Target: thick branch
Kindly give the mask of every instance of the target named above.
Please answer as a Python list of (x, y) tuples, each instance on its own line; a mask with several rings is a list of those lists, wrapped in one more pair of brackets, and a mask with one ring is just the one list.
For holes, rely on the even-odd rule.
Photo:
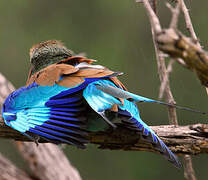
[[(192, 125), (182, 126), (176, 127), (172, 125), (156, 126), (151, 127), (173, 152), (179, 154), (192, 154), (194, 155), (202, 153), (208, 153), (208, 125), (202, 124)], [(100, 148), (115, 149), (127, 150), (144, 151), (157, 152), (152, 145), (148, 143), (148, 144), (143, 141), (139, 133), (125, 128), (119, 125), (117, 129), (113, 131), (109, 130), (104, 132), (91, 133), (89, 137), (91, 143), (95, 144), (100, 145)], [(0, 126), (0, 137), (6, 138), (10, 138), (22, 141), (31, 141), (24, 136), (10, 128), (6, 126)], [(34, 148), (32, 148), (31, 144), (29, 145), (33, 151), (37, 151), (36, 156), (40, 156), (39, 153), (40, 149), (35, 147), (35, 142), (34, 144)], [(41, 139), (39, 143), (45, 143), (45, 141)]]
[(0, 177), (1, 175), (0, 179), (3, 180), (32, 180), (26, 173), (19, 169), (8, 160), (5, 158), (0, 154)]
[[(184, 154), (193, 154), (193, 155), (201, 153), (208, 153), (208, 125), (202, 124), (193, 125), (181, 126), (176, 127), (172, 125), (158, 126), (153, 126), (151, 127), (173, 152), (181, 155)], [(91, 143), (99, 144), (103, 148), (130, 150), (144, 151), (157, 152), (151, 144), (148, 144), (142, 141), (139, 134), (120, 127), (120, 129), (117, 129), (115, 132), (107, 134), (105, 133), (99, 133), (91, 134)]]
[(62, 151), (57, 145), (51, 144), (41, 144), (37, 146), (35, 143), (27, 142), (16, 142), (17, 146), (24, 158), (28, 163), (29, 166), (34, 176), (38, 177), (38, 179), (47, 180), (81, 180), (81, 178), (78, 172), (70, 163), (67, 158)]
[(206, 52), (194, 42), (189, 38), (184, 35), (180, 32), (172, 29), (166, 29), (159, 33), (158, 32), (157, 37), (156, 37), (159, 49), (165, 53), (169, 54), (171, 57), (175, 58), (179, 58), (183, 59), (189, 69), (193, 70), (198, 76), (201, 82), (204, 86), (208, 87), (208, 53)]

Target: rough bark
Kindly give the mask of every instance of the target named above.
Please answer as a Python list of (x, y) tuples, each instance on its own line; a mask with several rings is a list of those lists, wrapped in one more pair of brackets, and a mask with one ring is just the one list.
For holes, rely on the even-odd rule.
[(19, 169), (8, 160), (5, 158), (0, 154), (0, 179), (3, 180), (32, 180), (32, 178), (28, 176), (25, 172)]
[[(193, 125), (180, 126), (176, 127), (174, 125), (152, 126), (151, 127), (157, 134), (167, 145), (173, 152), (180, 155), (185, 154), (190, 154), (194, 155), (202, 153), (208, 153), (208, 125), (204, 124), (197, 124)], [(118, 124), (118, 128), (114, 131), (110, 130), (104, 132), (90, 133), (89, 138), (91, 143), (96, 144), (100, 146), (100, 148), (128, 150), (157, 152), (154, 148), (154, 146), (150, 144), (143, 141), (141, 136), (138, 132), (127, 129)], [(24, 136), (19, 133), (8, 127), (3, 125), (4, 126), (0, 126), (0, 137), (7, 138), (15, 139), (21, 141), (31, 141)], [(39, 158), (39, 154), (37, 153), (43, 149), (36, 147), (35, 143), (29, 145), (28, 147), (27, 142), (23, 145), (30, 149), (22, 151), (22, 152), (30, 152), (32, 148), (32, 150)], [(40, 138), (40, 143), (46, 143), (46, 141)], [(20, 149), (24, 149), (22, 146)], [(24, 154), (24, 156), (29, 156)]]
[[(185, 154), (190, 154), (195, 155), (201, 153), (208, 153), (208, 125), (202, 124), (196, 124), (194, 125), (181, 126), (175, 127), (174, 125), (156, 126), (151, 127), (173, 152), (180, 155)], [(124, 128), (120, 127), (116, 131), (109, 134), (103, 133), (94, 134), (91, 138), (91, 142), (96, 144), (100, 144), (102, 148), (118, 149), (129, 150), (146, 151), (157, 152), (151, 144), (144, 143), (140, 137), (140, 135), (134, 132), (132, 132)]]
[(196, 73), (199, 79), (204, 86), (208, 87), (208, 53), (205, 51), (199, 46), (192, 39), (187, 37), (180, 32), (173, 29), (165, 29), (158, 33), (156, 38), (158, 45), (159, 49), (165, 53), (166, 53), (171, 56), (169, 57), (176, 58), (182, 58), (185, 63), (187, 68), (188, 68)]
[(78, 172), (70, 163), (67, 158), (59, 147), (56, 145), (48, 143), (49, 144), (41, 144), (37, 146), (35, 143), (27, 142), (17, 142), (17, 147), (19, 151), (20, 151), (24, 158), (28, 163), (29, 167), (31, 170), (33, 175), (39, 179), (46, 180), (81, 180), (81, 178)]

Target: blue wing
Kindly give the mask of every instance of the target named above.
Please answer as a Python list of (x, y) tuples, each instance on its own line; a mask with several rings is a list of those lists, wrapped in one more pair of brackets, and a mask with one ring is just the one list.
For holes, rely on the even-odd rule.
[(10, 95), (5, 102), (2, 109), (2, 113), (6, 124), (26, 135), (31, 137), (31, 134), (39, 135), (49, 141), (56, 143), (66, 143), (78, 146), (78, 147), (83, 148), (84, 144), (88, 142), (87, 138), (86, 125), (86, 118), (85, 114), (86, 108), (86, 103), (82, 96), (82, 90), (86, 87), (87, 83), (84, 83), (73, 88), (68, 88), (60, 86), (56, 84), (53, 86), (40, 86), (35, 83), (34, 82), (31, 86), (25, 87), (19, 89)]
[[(87, 101), (90, 106), (99, 114), (102, 112), (102, 115), (104, 115), (104, 112), (109, 109), (115, 104), (117, 104), (119, 108), (118, 109), (118, 113), (121, 117), (123, 123), (128, 127), (140, 131), (145, 139), (150, 142), (171, 162), (177, 167), (180, 169), (181, 165), (178, 159), (169, 149), (163, 142), (141, 119), (139, 113), (139, 111), (135, 103), (131, 101), (135, 96), (139, 99), (136, 100), (143, 101), (147, 101), (151, 102), (155, 101), (141, 96), (134, 95), (134, 97), (132, 93), (128, 94), (120, 93), (123, 92), (127, 92), (123, 90), (118, 88), (117, 88), (115, 84), (108, 80), (102, 80), (91, 83), (87, 86), (83, 92), (83, 95)], [(123, 103), (117, 98), (115, 97), (124, 98), (124, 103)], [(112, 92), (112, 87), (114, 88), (117, 90), (113, 92)], [(103, 91), (102, 87), (104, 87), (106, 91)], [(108, 87), (111, 87), (111, 88), (108, 89)]]

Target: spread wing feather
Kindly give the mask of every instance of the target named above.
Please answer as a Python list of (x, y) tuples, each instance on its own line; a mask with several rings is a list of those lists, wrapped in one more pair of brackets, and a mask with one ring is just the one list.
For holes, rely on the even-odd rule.
[[(108, 80), (101, 80), (92, 83), (86, 87), (83, 93), (83, 95), (87, 101), (88, 103), (97, 113), (104, 112), (109, 109), (113, 107), (114, 103), (118, 105), (118, 114), (122, 120), (122, 121), (126, 126), (135, 130), (137, 130), (142, 134), (143, 138), (152, 143), (158, 150), (162, 154), (171, 162), (177, 167), (180, 169), (181, 165), (178, 159), (168, 148), (158, 136), (142, 121), (140, 117), (138, 108), (134, 102), (128, 100), (129, 98), (131, 99), (128, 94), (121, 94), (119, 90), (123, 91), (122, 89), (118, 89), (114, 83)], [(100, 87), (112, 87), (118, 90), (118, 92), (109, 92), (112, 90), (109, 88), (108, 90), (102, 91), (102, 88), (98, 88)], [(121, 101), (117, 98), (125, 98), (123, 103), (121, 103)], [(144, 100), (145, 98), (140, 97), (140, 99)], [(119, 94), (120, 96), (117, 95)]]

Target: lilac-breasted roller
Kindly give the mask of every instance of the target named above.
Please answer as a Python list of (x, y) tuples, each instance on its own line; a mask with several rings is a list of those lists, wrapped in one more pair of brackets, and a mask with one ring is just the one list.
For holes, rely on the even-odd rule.
[(56, 144), (65, 143), (76, 146), (83, 149), (88, 142), (88, 133), (91, 131), (97, 131), (108, 125), (116, 129), (115, 120), (119, 119), (126, 127), (139, 132), (145, 140), (153, 144), (155, 148), (177, 167), (181, 167), (179, 160), (168, 148), (149, 126), (144, 123), (140, 118), (139, 111), (135, 102), (147, 102), (158, 103), (167, 105), (169, 104), (147, 98), (128, 92), (124, 86), (116, 77), (122, 73), (112, 71), (105, 67), (100, 65), (93, 65), (95, 60), (73, 55), (73, 52), (66, 48), (61, 42), (55, 40), (43, 42), (33, 46), (30, 51), (31, 68), (29, 74), (26, 86), (20, 88), (9, 95), (2, 106), (2, 114), (5, 124), (27, 136), (32, 139), (43, 138), (48, 141)]

